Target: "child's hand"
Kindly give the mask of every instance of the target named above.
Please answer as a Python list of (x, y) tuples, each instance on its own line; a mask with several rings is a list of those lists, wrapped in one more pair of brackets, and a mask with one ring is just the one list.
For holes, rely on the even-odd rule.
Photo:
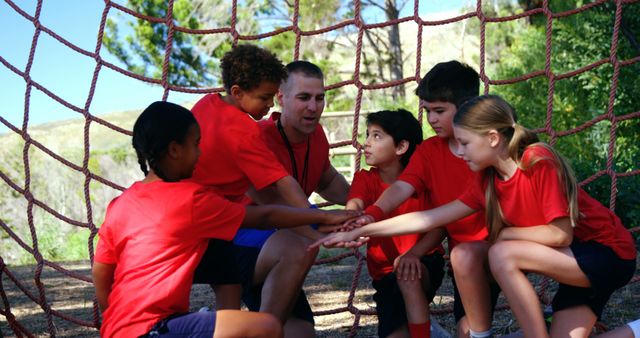
[(349, 231), (362, 226), (375, 222), (375, 220), (372, 215), (364, 214), (354, 219), (348, 221), (344, 223), (340, 231)]
[(393, 268), (393, 272), (397, 273), (396, 274), (398, 280), (418, 280), (422, 278), (422, 262), (420, 261), (420, 257), (414, 254), (410, 251), (407, 251), (406, 253), (397, 257), (394, 261)]
[(331, 225), (340, 224), (344, 222), (349, 221), (357, 217), (362, 215), (362, 211), (350, 210), (324, 210), (325, 215), (325, 219), (322, 223), (326, 225)]
[(334, 232), (318, 240), (309, 246), (307, 250), (312, 250), (321, 246), (321, 245), (328, 248), (355, 248), (361, 246), (366, 243), (369, 239), (369, 237), (357, 237), (356, 233), (350, 232)]

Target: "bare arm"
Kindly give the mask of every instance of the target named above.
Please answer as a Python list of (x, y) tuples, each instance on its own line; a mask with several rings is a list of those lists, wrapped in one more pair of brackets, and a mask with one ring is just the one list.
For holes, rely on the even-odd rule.
[(440, 227), (459, 219), (468, 216), (476, 211), (458, 200), (454, 201), (434, 209), (424, 211), (408, 213), (378, 222), (368, 224), (364, 226), (345, 232), (331, 233), (324, 238), (314, 243), (311, 247), (322, 245), (329, 246), (350, 246), (347, 244), (361, 237), (375, 236), (380, 237), (386, 237), (390, 236), (424, 232)]
[(316, 190), (317, 193), (326, 200), (333, 203), (341, 205), (345, 205), (350, 187), (345, 177), (338, 172), (333, 166), (329, 166), (329, 168), (323, 172)]
[(553, 220), (549, 225), (541, 225), (529, 227), (519, 227), (515, 226), (502, 228), (497, 240), (525, 240), (534, 242), (553, 247), (564, 247), (568, 246), (572, 243), (573, 235), (573, 229), (569, 217), (563, 217)]
[(347, 202), (345, 208), (347, 210), (363, 210), (364, 208), (364, 203), (361, 199), (357, 198), (353, 198), (348, 201)]
[(395, 209), (415, 192), (413, 186), (408, 183), (401, 180), (396, 180), (393, 184), (386, 189), (378, 198), (374, 204), (381, 208), (386, 215)]
[(101, 312), (103, 312), (107, 309), (108, 305), (108, 297), (111, 291), (113, 283), (114, 277), (114, 273), (116, 266), (115, 264), (106, 264), (98, 262), (94, 262), (93, 266), (92, 271), (93, 280), (95, 288), (96, 296)]
[(240, 227), (245, 227), (265, 229), (271, 229), (275, 227), (284, 228), (298, 227), (301, 225), (313, 223), (330, 224), (334, 224), (341, 223), (360, 214), (358, 211), (336, 210), (331, 210), (327, 211), (323, 210), (304, 208), (297, 208), (280, 205), (260, 205), (256, 206), (247, 206), (245, 217)]

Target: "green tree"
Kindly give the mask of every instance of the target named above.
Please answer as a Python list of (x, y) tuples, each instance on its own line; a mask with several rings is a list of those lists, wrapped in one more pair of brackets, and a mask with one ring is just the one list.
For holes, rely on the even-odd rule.
[[(161, 80), (166, 48), (169, 35), (169, 26), (163, 22), (157, 23), (138, 18), (125, 21), (132, 31), (123, 38), (120, 37), (120, 27), (114, 18), (108, 18), (103, 43), (107, 50), (119, 59), (132, 72)], [(187, 86), (208, 85), (214, 83), (214, 79), (210, 74), (214, 63), (196, 48), (196, 43), (201, 38), (174, 30), (171, 53), (168, 66), (168, 83), (174, 85)], [(173, 24), (190, 29), (200, 29), (201, 23), (191, 14), (194, 8), (190, 0), (176, 0), (174, 4), (172, 14)], [(144, 15), (159, 18), (166, 18), (169, 11), (167, 2), (163, 0), (128, 0), (127, 7)]]

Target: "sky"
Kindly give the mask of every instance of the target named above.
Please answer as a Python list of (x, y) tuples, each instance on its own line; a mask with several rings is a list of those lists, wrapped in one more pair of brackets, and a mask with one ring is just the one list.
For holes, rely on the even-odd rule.
[[(38, 38), (32, 66), (29, 74), (32, 80), (40, 84), (61, 98), (78, 107), (84, 108), (88, 97), (91, 81), (96, 65), (95, 60), (72, 50), (42, 31)], [(43, 0), (40, 19), (41, 25), (50, 29), (77, 46), (92, 53), (95, 49), (101, 16), (105, 6), (103, 0)], [(89, 110), (94, 115), (127, 110), (142, 109), (151, 102), (162, 99), (162, 86), (153, 85), (128, 77), (103, 66), (100, 71), (96, 88)], [(0, 0), (0, 57), (22, 72), (25, 71), (35, 31), (34, 24), (10, 7), (5, 0)], [(0, 62), (0, 92), (3, 96), (0, 115), (18, 128), (23, 125), (26, 85), (26, 80)], [(67, 108), (34, 87), (31, 92), (29, 107), (29, 125), (81, 117), (79, 113)], [(419, 10), (420, 15), (425, 17), (430, 14), (455, 11), (471, 2), (467, 0), (421, 0)], [(203, 95), (171, 92), (167, 100), (178, 103), (197, 101)], [(11, 0), (30, 16), (35, 14), (37, 0)], [(372, 11), (364, 14), (366, 22), (384, 22), (381, 12)], [(100, 54), (104, 60), (122, 67), (120, 63), (103, 47)], [(412, 15), (414, 2), (409, 0), (400, 16)], [(113, 18), (118, 10), (111, 9), (108, 16)], [(8, 130), (0, 123), (0, 135)], [(124, 4), (125, 0), (115, 1)]]

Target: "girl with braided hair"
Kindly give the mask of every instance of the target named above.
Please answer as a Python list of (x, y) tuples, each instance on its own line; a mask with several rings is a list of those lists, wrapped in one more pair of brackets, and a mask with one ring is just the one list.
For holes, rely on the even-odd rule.
[(278, 337), (282, 335), (281, 323), (271, 314), (232, 310), (189, 313), (189, 295), (195, 270), (206, 249), (210, 238), (231, 240), (240, 227), (290, 227), (313, 223), (335, 224), (344, 221), (358, 213), (343, 211), (326, 211), (269, 205), (247, 206), (231, 202), (217, 195), (212, 189), (193, 182), (181, 182), (191, 176), (200, 153), (198, 146), (200, 138), (199, 126), (189, 109), (167, 102), (154, 102), (142, 113), (134, 125), (132, 142), (145, 178), (136, 182), (110, 203), (104, 222), (99, 231), (100, 238), (94, 259), (93, 276), (97, 299), (104, 318), (101, 328), (101, 337), (138, 337), (142, 336), (163, 337), (187, 336), (192, 337)]

